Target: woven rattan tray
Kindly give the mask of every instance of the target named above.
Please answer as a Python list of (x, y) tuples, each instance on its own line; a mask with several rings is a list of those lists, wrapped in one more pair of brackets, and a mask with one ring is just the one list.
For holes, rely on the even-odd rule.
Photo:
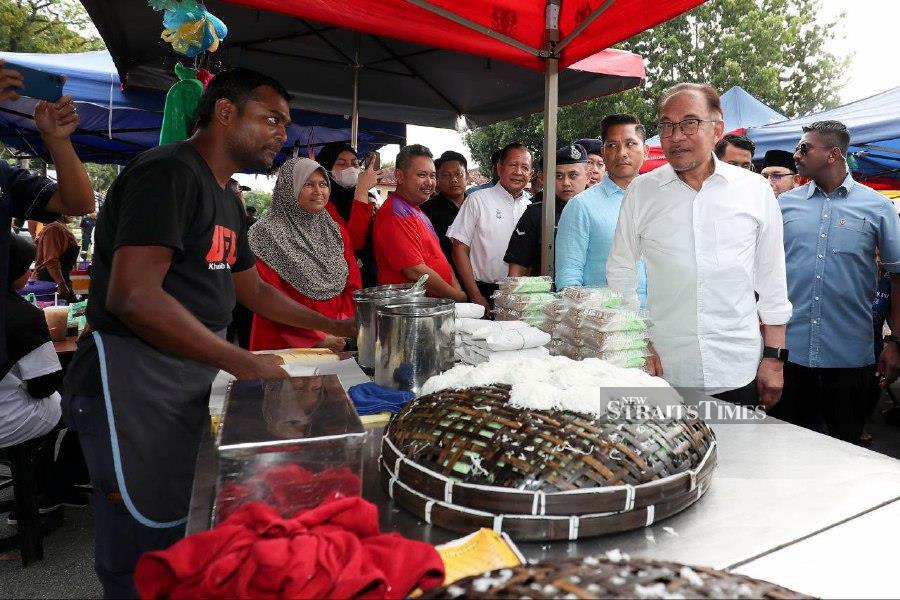
[(572, 539), (642, 527), (683, 510), (698, 499), (708, 489), (716, 462), (714, 434), (701, 420), (676, 420), (661, 422), (640, 422), (603, 417), (593, 418), (570, 412), (528, 411), (507, 406), (509, 386), (494, 386), (440, 392), (415, 400), (393, 419), (383, 440), (381, 462), (382, 480), (392, 499), (425, 520), (460, 532), (483, 526), (501, 529), (517, 540)]
[(621, 558), (611, 553), (612, 558), (583, 557), (498, 570), (466, 578), (424, 594), (422, 598), (439, 599), (462, 598), (563, 598), (747, 598), (788, 599), (809, 597), (771, 583), (704, 567), (687, 567), (681, 564), (661, 561)]

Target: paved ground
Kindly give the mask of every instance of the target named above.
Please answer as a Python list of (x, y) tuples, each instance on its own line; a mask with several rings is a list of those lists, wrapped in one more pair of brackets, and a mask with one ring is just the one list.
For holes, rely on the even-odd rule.
[[(93, 572), (92, 535), (93, 520), (89, 509), (76, 509), (66, 508), (65, 524), (45, 538), (45, 559), (26, 568), (22, 568), (17, 555), (11, 560), (0, 560), (0, 598), (100, 598), (103, 592)], [(871, 449), (900, 459), (900, 427), (886, 425), (881, 418), (880, 410), (890, 404), (885, 396), (880, 407), (875, 412), (868, 428), (875, 438)], [(5, 515), (0, 518), (0, 538), (13, 532), (13, 528), (5, 524)]]

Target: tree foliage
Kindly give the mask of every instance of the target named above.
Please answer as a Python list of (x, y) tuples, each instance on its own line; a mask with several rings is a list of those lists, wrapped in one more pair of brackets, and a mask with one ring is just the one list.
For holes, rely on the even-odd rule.
[(0, 0), (0, 49), (13, 52), (56, 53), (78, 52), (105, 48), (102, 39), (92, 34), (93, 29), (90, 19), (80, 3), (75, 0)]
[(271, 193), (254, 189), (243, 193), (245, 206), (254, 206), (257, 210), (257, 217), (261, 217), (267, 210), (271, 204), (272, 200), (272, 196)]
[[(768, 105), (789, 116), (796, 116), (836, 106), (850, 57), (836, 57), (829, 50), (843, 15), (830, 22), (820, 21), (821, 0), (710, 0), (688, 13), (623, 42), (618, 47), (644, 56), (648, 77), (642, 87), (609, 97), (560, 108), (558, 138), (560, 144), (583, 137), (597, 137), (602, 116), (615, 112), (635, 113), (652, 131), (656, 118), (655, 103), (662, 91), (678, 82), (688, 81), (709, 83), (722, 92), (737, 84)], [(484, 174), (487, 170), (491, 152), (511, 141), (522, 141), (539, 151), (543, 143), (543, 120), (541, 115), (532, 115), (467, 132), (465, 139)]]

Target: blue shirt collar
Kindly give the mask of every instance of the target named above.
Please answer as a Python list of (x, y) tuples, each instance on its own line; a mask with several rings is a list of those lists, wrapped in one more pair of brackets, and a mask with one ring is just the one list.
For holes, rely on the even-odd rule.
[(624, 188), (622, 188), (611, 179), (608, 175), (604, 175), (604, 176), (601, 180), (597, 185), (608, 195), (613, 195), (619, 193), (624, 193)]
[[(853, 179), (852, 174), (848, 172), (844, 180), (836, 189), (833, 193), (837, 192), (839, 197), (847, 197), (849, 194), (852, 188), (857, 182)], [(823, 192), (813, 180), (808, 185), (806, 197), (809, 200), (818, 190), (823, 196), (827, 196), (824, 191)]]

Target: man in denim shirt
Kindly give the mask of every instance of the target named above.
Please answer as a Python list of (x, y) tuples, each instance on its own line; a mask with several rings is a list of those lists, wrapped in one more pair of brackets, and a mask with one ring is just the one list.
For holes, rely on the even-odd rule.
[[(77, 128), (79, 121), (72, 98), (64, 95), (54, 103), (42, 101), (35, 106), (34, 119), (57, 172), (58, 183), (0, 160), (0, 289), (8, 289), (7, 275), (10, 225), (12, 217), (52, 222), (62, 214), (78, 216), (94, 211), (95, 203), (91, 182), (71, 143), (70, 137)], [(19, 99), (13, 88), (22, 88), (23, 82), (20, 72), (4, 68), (4, 62), (0, 59), (0, 102)], [(0, 364), (6, 361), (5, 302), (0, 296)]]
[(845, 159), (851, 137), (845, 125), (836, 121), (820, 121), (807, 126), (794, 154), (799, 174), (813, 181), (778, 197), (783, 216), (789, 297), (795, 309), (787, 327), (788, 362), (785, 367), (785, 385), (781, 402), (771, 413), (800, 425), (817, 428), (824, 423), (830, 435), (849, 442), (859, 443), (867, 408), (866, 393), (873, 376), (878, 376), (882, 388), (896, 380), (900, 366), (900, 350), (890, 337), (879, 357), (874, 356), (872, 338), (872, 297), (876, 276), (875, 251), (879, 249), (885, 270), (891, 275), (892, 312), (897, 310), (900, 300), (900, 220), (891, 202), (877, 192), (853, 180)]

